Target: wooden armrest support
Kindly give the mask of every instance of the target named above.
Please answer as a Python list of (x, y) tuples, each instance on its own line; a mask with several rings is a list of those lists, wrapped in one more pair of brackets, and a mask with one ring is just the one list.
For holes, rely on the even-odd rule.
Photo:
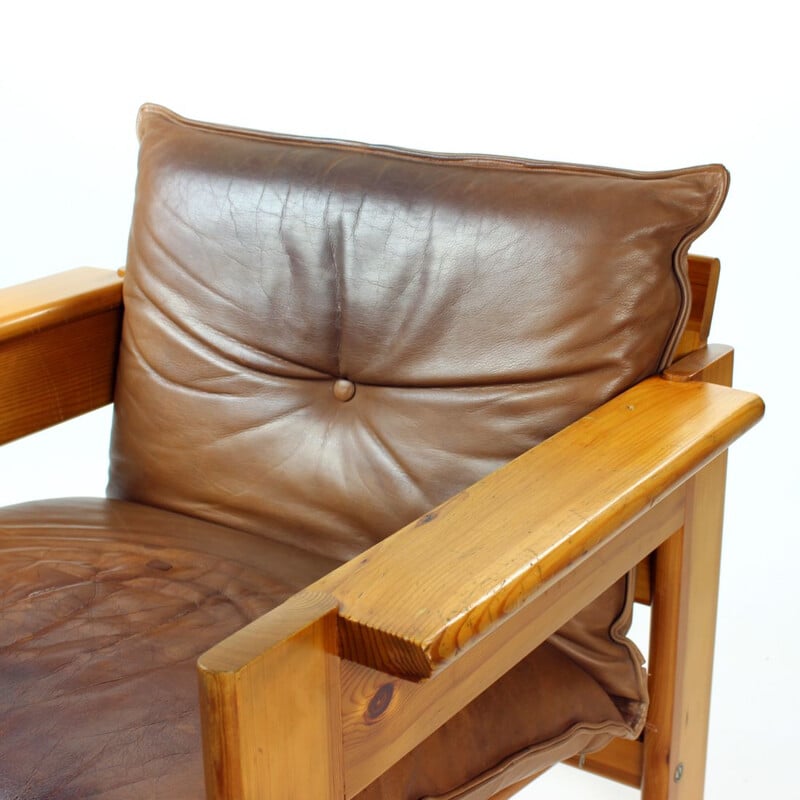
[[(201, 707), (206, 787), (210, 798), (343, 798), (341, 742), (340, 685), (335, 600), (325, 595), (305, 590), (201, 656), (198, 665), (201, 694)], [(268, 740), (275, 743), (273, 758), (263, 758)]]
[(339, 601), (339, 630), (345, 658), (411, 680), (429, 678), (498, 622), (533, 599), (554, 578), (564, 575), (705, 465), (762, 416), (764, 406), (757, 396), (706, 383), (679, 383), (651, 377), (456, 496), (331, 574), (317, 584)]
[(0, 444), (20, 437), (102, 406), (112, 400), (122, 314), (122, 278), (114, 271), (89, 268), (79, 268), (28, 283), (0, 290)]
[(665, 379), (678, 382), (701, 381), (723, 385), (730, 385), (733, 367), (733, 348), (727, 345), (719, 344), (708, 344), (681, 358), (668, 367), (662, 374)]

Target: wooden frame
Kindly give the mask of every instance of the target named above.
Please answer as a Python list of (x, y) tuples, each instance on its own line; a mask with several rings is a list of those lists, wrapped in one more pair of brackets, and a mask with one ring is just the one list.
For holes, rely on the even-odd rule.
[[(688, 798), (702, 798), (703, 792), (721, 543), (726, 462), (727, 452), (722, 453), (690, 482), (684, 524), (639, 566), (637, 601), (652, 606), (650, 651), (648, 659), (651, 702), (644, 734), (637, 741), (617, 741), (603, 751), (569, 763), (641, 789), (644, 800)], [(678, 382), (701, 381), (729, 386), (732, 378), (733, 352), (728, 346), (708, 345), (675, 363), (663, 377)]]
[[(202, 655), (199, 665), (207, 791), (209, 799), (351, 798), (504, 673), (613, 582), (640, 562), (637, 597), (653, 604), (653, 632), (649, 664), (652, 705), (642, 741), (614, 743), (604, 751), (581, 760), (581, 766), (640, 787), (646, 800), (702, 796), (726, 448), (761, 417), (764, 408), (758, 397), (731, 389), (732, 350), (705, 346), (719, 267), (714, 259), (692, 258), (693, 316), (678, 352), (689, 353), (662, 376), (644, 381), (364, 553)], [(111, 402), (121, 317), (121, 279), (111, 272), (78, 270), (0, 293), (0, 367), (6, 379), (0, 390), (0, 443)]]

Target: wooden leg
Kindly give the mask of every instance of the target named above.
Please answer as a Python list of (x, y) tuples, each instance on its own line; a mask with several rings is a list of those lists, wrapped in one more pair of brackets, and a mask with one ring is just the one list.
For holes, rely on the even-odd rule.
[(321, 594), (301, 593), (238, 633), (235, 644), (228, 638), (201, 657), (199, 668), (207, 800), (340, 800), (344, 797), (340, 695), (341, 696), (335, 602)]
[(656, 550), (649, 665), (651, 703), (645, 734), (643, 800), (700, 800), (703, 795), (713, 652), (716, 618), (724, 492), (727, 453), (723, 453), (696, 475), (688, 486), (685, 526)]

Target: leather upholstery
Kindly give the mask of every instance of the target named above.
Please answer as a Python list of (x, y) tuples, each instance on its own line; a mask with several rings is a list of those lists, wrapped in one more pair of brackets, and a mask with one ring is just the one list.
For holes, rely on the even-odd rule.
[[(143, 800), (198, 800), (204, 795), (195, 660), (200, 653), (338, 565), (335, 561), (276, 541), (142, 505), (114, 500), (81, 499), (45, 501), (0, 509), (0, 586), (3, 592), (0, 637), (0, 800)], [(497, 785), (552, 759), (552, 744), (543, 749), (540, 740), (555, 737), (567, 756), (576, 743), (595, 744), (630, 731), (630, 710), (572, 658), (568, 648), (555, 641), (545, 644), (399, 764), (383, 780), (359, 794), (359, 800), (415, 798), (477, 779), (466, 798), (489, 797)], [(624, 593), (618, 583), (587, 611), (583, 627), (602, 626), (622, 613), (618, 627), (626, 628)], [(624, 641), (613, 645), (598, 636), (599, 657), (617, 662), (618, 677), (635, 685), (638, 671), (632, 669)], [(559, 691), (567, 680), (572, 691)]]
[(338, 562), (260, 537), (140, 505), (104, 500), (76, 500), (35, 503), (0, 510), (0, 683), (0, 800), (143, 800), (193, 800), (204, 795), (195, 666), (199, 654), (339, 564)]
[[(141, 154), (124, 294), (126, 309), (116, 397), (109, 495), (175, 510), (253, 532), (278, 530), (303, 547), (346, 560), (629, 386), (665, 366), (688, 309), (684, 251), (715, 214), (726, 187), (721, 166), (650, 175), (518, 161), (446, 157), (237, 131), (185, 121), (161, 109), (146, 106), (140, 115)], [(353, 397), (345, 402), (334, 393), (338, 380), (354, 384)]]
[[(118, 800), (143, 796), (184, 800), (201, 794), (193, 660), (208, 646), (301, 587), (670, 361), (689, 309), (685, 256), (690, 243), (715, 218), (727, 188), (727, 173), (719, 166), (649, 174), (476, 156), (445, 156), (244, 131), (191, 122), (152, 105), (140, 114), (140, 167), (124, 291), (125, 317), (116, 393), (108, 501), (43, 504), (8, 510), (0, 517), (0, 583), (4, 613), (0, 635), (0, 800), (93, 797)], [(646, 690), (639, 653), (625, 638), (632, 599), (624, 578), (360, 796), (358, 800), (417, 800), (420, 796), (482, 800), (562, 757), (602, 746), (610, 735), (636, 735), (644, 717)]]

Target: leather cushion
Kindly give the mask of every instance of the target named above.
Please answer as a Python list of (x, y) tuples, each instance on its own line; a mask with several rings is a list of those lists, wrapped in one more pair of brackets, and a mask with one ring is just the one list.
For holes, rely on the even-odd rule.
[(650, 174), (479, 156), (449, 156), (252, 132), (190, 121), (148, 105), (139, 114), (140, 162), (124, 292), (125, 318), (116, 394), (109, 495), (167, 508), (256, 533), (263, 531), (332, 557), (348, 559), (667, 363), (688, 311), (685, 255), (690, 243), (715, 217), (727, 188), (727, 174), (719, 165)]
[(115, 800), (149, 798), (179, 800), (204, 797), (197, 694), (196, 661), (199, 654), (334, 567), (338, 563), (277, 542), (135, 504), (101, 500), (72, 500), (35, 503), (0, 509), (0, 800)]
[[(0, 800), (140, 800), (196, 800), (204, 796), (195, 665), (198, 654), (336, 566), (337, 562), (269, 539), (128, 502), (78, 499), (32, 503), (0, 511)], [(542, 646), (361, 795), (359, 800), (401, 800), (456, 789), (459, 797), (482, 799), (562, 751), (601, 746), (610, 735), (630, 732), (630, 705), (620, 704), (555, 640)], [(587, 612), (597, 619), (617, 618), (625, 629), (625, 596), (617, 583)]]

